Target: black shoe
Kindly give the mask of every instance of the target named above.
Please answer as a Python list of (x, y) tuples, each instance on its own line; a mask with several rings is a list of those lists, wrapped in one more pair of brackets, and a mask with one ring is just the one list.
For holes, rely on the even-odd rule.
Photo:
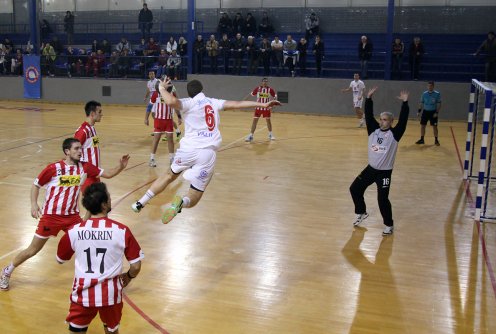
[(418, 144), (425, 144), (424, 139), (420, 139), (415, 143)]
[(440, 146), (440, 142), (437, 140), (435, 140), (435, 144), (436, 146)]

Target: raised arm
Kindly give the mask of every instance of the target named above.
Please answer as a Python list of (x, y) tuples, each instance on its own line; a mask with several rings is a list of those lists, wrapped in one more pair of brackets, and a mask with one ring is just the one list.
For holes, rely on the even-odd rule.
[(172, 82), (171, 82), (170, 78), (166, 78), (166, 79), (160, 82), (159, 89), (161, 97), (162, 97), (166, 104), (178, 111), (183, 109), (182, 108), (182, 104), (180, 100), (172, 94), (167, 91), (168, 88), (172, 86)]
[(409, 92), (405, 90), (403, 90), (397, 98), (404, 102), (402, 102), (402, 104), (399, 119), (397, 125), (393, 128), (391, 130), (396, 141), (399, 141), (405, 132), (409, 114), (409, 106), (408, 104)]
[(123, 170), (125, 169), (127, 165), (130, 158), (130, 156), (129, 155), (126, 155), (122, 156), (119, 162), (119, 165), (113, 168), (108, 170), (104, 170), (102, 174), (101, 175), (102, 178), (111, 178), (117, 175)]
[(269, 102), (265, 103), (261, 103), (253, 101), (226, 101), (224, 104), (224, 110), (242, 109), (249, 108), (270, 108), (274, 106), (278, 106), (282, 104), (278, 101), (276, 100), (272, 100)]
[(370, 89), (369, 90), (367, 94), (367, 97), (365, 101), (365, 107), (364, 109), (365, 117), (367, 128), (368, 135), (369, 135), (375, 131), (376, 129), (380, 128), (380, 126), (376, 119), (374, 118), (373, 109), (373, 104), (372, 97), (375, 92), (378, 88), (377, 86)]

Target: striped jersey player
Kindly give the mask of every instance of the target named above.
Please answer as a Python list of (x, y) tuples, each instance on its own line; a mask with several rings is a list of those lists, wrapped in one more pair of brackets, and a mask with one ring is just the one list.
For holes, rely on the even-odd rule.
[[(250, 133), (245, 140), (247, 142), (252, 142), (254, 137), (254, 133), (256, 129), (258, 121), (261, 116), (266, 119), (268, 131), (269, 131), (269, 140), (276, 140), (272, 133), (271, 114), (272, 107), (268, 107), (270, 108), (256, 107)], [(257, 102), (262, 103), (267, 103), (273, 100), (277, 100), (277, 95), (276, 91), (272, 88), (268, 86), (268, 78), (263, 78), (260, 86), (256, 87), (251, 93), (251, 96), (256, 96)]]

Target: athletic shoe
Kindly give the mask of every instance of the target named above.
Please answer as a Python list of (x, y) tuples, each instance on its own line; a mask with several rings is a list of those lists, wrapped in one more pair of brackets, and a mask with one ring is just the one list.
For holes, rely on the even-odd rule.
[(364, 213), (362, 214), (357, 214), (357, 215), (354, 222), (353, 221), (353, 226), (359, 226), (369, 215), (368, 213)]
[(274, 136), (271, 134), (270, 133), (268, 137), (270, 141), (271, 140), (275, 140), (276, 139), (275, 136)]
[(167, 135), (166, 137), (165, 135), (162, 139), (162, 141), (168, 141)]
[(359, 123), (359, 127), (363, 127), (365, 124), (365, 120), (366, 119), (362, 118)]
[(149, 166), (152, 167), (156, 167), (157, 165), (155, 159), (150, 159), (149, 162)]
[(383, 231), (382, 234), (384, 236), (392, 235), (393, 234), (394, 226), (386, 226)]
[(245, 142), (252, 142), (253, 140), (253, 134), (252, 136), (251, 134), (247, 136), (245, 140)]
[(179, 131), (180, 132), (176, 132), (176, 136), (178, 140), (179, 139), (182, 133)]
[(440, 142), (437, 140), (435, 140), (435, 144), (436, 146), (440, 146)]
[(170, 205), (164, 212), (164, 213), (162, 217), (162, 221), (164, 224), (168, 224), (178, 213), (180, 213), (182, 208), (183, 202), (182, 198), (180, 196), (176, 195), (173, 199)]
[(135, 213), (139, 213), (144, 206), (138, 201), (133, 204), (132, 205), (132, 209)]
[(2, 270), (2, 274), (0, 278), (0, 290), (6, 291), (9, 290), (9, 283), (11, 275), (6, 273), (6, 269), (8, 268), (5, 268)]
[(424, 140), (423, 139), (419, 139), (416, 143), (417, 144), (425, 144)]

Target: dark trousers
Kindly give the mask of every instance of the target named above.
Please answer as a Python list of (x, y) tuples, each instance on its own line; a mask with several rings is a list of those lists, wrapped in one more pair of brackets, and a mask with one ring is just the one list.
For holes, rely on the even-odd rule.
[(369, 164), (354, 181), (350, 187), (350, 191), (355, 207), (355, 214), (362, 214), (366, 212), (366, 206), (364, 196), (365, 191), (372, 183), (376, 183), (378, 194), (377, 198), (380, 211), (386, 226), (393, 226), (392, 211), (391, 204), (388, 197), (391, 183), (392, 170), (379, 170), (372, 168)]

